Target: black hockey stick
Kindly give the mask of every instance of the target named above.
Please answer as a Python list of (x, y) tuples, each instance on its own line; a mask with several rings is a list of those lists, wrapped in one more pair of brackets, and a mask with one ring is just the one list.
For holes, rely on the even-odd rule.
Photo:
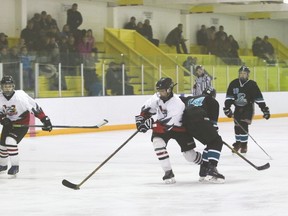
[(81, 185), (83, 184), (93, 175), (105, 164), (122, 148), (139, 132), (137, 131), (136, 131), (120, 146), (107, 158), (92, 172), (83, 180), (82, 181), (81, 183), (77, 184), (72, 183), (67, 180), (66, 179), (62, 180), (62, 184), (67, 187), (75, 190), (79, 190)]
[(272, 157), (259, 145), (256, 141), (248, 132), (249, 131), (247, 131), (240, 125), (238, 121), (234, 118), (235, 123), (246, 133), (247, 133), (249, 137), (253, 140), (256, 145), (258, 145), (258, 148), (259, 146), (261, 150), (272, 160)]
[(225, 142), (223, 140), (223, 144), (227, 146), (231, 151), (232, 149), (232, 152), (236, 154), (241, 158), (251, 165), (251, 166), (260, 171), (260, 170), (264, 170), (269, 168), (271, 166), (269, 165), (271, 164), (267, 163), (261, 166), (257, 166), (250, 161), (245, 157), (237, 151), (236, 151), (229, 145)]
[[(90, 126), (77, 126), (61, 125), (53, 125), (53, 128), (99, 128), (104, 125), (108, 123), (108, 120), (104, 119), (104, 120), (100, 122), (96, 125)], [(41, 127), (42, 129), (43, 125), (28, 125), (16, 124), (12, 126), (18, 128), (29, 127)]]

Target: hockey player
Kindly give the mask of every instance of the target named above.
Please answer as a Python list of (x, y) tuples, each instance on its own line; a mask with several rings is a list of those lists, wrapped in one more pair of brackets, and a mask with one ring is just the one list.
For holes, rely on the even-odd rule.
[(214, 183), (225, 183), (225, 177), (217, 171), (217, 167), (221, 152), (223, 144), (222, 138), (218, 133), (218, 127), (217, 125), (219, 113), (219, 102), (215, 99), (216, 95), (215, 89), (209, 87), (204, 90), (202, 95), (196, 96), (180, 97), (185, 104), (185, 109), (183, 117), (183, 125), (187, 130), (189, 134), (206, 146), (202, 154), (202, 163), (200, 167), (199, 176), (200, 176), (199, 181), (201, 182), (206, 181)]
[[(250, 69), (245, 66), (241, 66), (239, 70), (239, 77), (231, 82), (228, 87), (226, 94), (225, 107), (223, 108), (225, 115), (229, 118), (234, 117), (234, 129), (236, 142), (233, 145), (235, 151), (239, 151), (242, 153), (247, 153), (248, 133), (248, 126), (252, 123), (252, 119), (254, 114), (254, 103), (258, 104), (259, 107), (263, 113), (263, 116), (267, 121), (270, 117), (270, 113), (269, 109), (266, 105), (261, 92), (256, 82), (252, 80), (249, 80)], [(235, 105), (234, 115), (231, 109), (231, 105)]]
[(15, 86), (12, 76), (4, 76), (1, 81), (1, 89), (2, 91), (0, 95), (0, 122), (3, 127), (1, 133), (0, 156), (0, 172), (8, 169), (8, 157), (10, 160), (11, 166), (7, 173), (10, 175), (16, 175), (19, 171), (19, 166), (18, 145), (28, 131), (28, 128), (24, 127), (13, 127), (13, 124), (29, 124), (30, 113), (33, 113), (36, 117), (40, 119), (43, 124), (42, 130), (51, 132), (52, 128), (52, 125), (49, 118), (43, 111), (35, 101), (22, 90), (14, 90)]
[[(167, 183), (176, 183), (170, 161), (168, 152), (166, 148), (167, 144), (170, 139), (175, 139), (179, 145), (184, 156), (187, 161), (199, 164), (201, 163), (201, 153), (195, 151), (195, 143), (193, 138), (189, 136), (182, 124), (182, 117), (185, 106), (178, 96), (174, 95), (173, 90), (174, 84), (171, 78), (161, 78), (156, 84), (157, 92), (149, 99), (145, 102), (141, 110), (141, 113), (135, 117), (137, 127), (138, 131), (144, 133), (151, 129), (153, 130), (151, 141), (152, 141), (155, 152), (161, 166), (165, 173), (163, 180)], [(156, 119), (151, 118), (156, 114)]]
[(195, 70), (196, 71), (195, 76), (196, 76), (195, 83), (193, 87), (192, 93), (194, 97), (195, 96), (202, 95), (202, 94), (205, 88), (212, 87), (212, 80), (210, 75), (206, 72), (205, 74), (205, 70), (203, 66), (202, 65), (198, 65)]

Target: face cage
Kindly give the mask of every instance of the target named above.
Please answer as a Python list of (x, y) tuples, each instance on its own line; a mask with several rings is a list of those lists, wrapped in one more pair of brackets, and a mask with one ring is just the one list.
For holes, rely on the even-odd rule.
[(1, 88), (2, 92), (5, 96), (9, 96), (13, 94), (15, 87), (15, 85), (13, 84), (1, 84)]

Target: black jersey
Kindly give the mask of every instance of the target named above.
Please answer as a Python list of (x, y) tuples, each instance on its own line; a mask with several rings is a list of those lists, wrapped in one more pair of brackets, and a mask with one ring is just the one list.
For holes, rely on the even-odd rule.
[(252, 80), (247, 80), (243, 85), (239, 79), (235, 79), (230, 83), (226, 93), (225, 106), (225, 108), (230, 108), (233, 103), (235, 107), (241, 107), (245, 109), (245, 108), (253, 110), (253, 104), (256, 103), (261, 109), (265, 107), (266, 105), (262, 94), (256, 82)]
[(219, 115), (219, 104), (217, 100), (210, 96), (206, 95), (201, 95), (199, 96), (195, 96), (181, 97), (182, 100), (185, 104), (185, 111), (192, 110), (195, 114), (198, 113), (198, 115), (195, 115), (195, 120), (202, 117), (207, 118), (214, 124), (217, 124)]

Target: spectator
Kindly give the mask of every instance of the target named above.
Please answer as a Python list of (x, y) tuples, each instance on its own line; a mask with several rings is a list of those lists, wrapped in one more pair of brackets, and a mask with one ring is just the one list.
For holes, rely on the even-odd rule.
[(60, 51), (60, 55), (62, 70), (66, 76), (75, 76), (77, 71), (76, 68), (80, 63), (80, 58), (78, 50), (76, 48), (75, 43), (75, 39), (73, 35), (71, 35), (67, 40), (66, 37), (62, 37), (62, 39), (60, 43), (59, 44)]
[(227, 64), (230, 64), (230, 59), (229, 52), (231, 48), (230, 41), (229, 43), (228, 39), (225, 34), (222, 34), (220, 39), (218, 41), (217, 39), (216, 48), (216, 55), (221, 58), (222, 61)]
[(3, 47), (9, 48), (9, 44), (7, 38), (9, 37), (4, 33), (0, 33), (0, 49)]
[(276, 62), (274, 47), (272, 45), (268, 40), (269, 39), (268, 36), (264, 36), (263, 43), (264, 50), (264, 54), (266, 57), (266, 62), (269, 64), (275, 64)]
[(91, 47), (92, 52), (93, 51), (96, 51), (97, 50), (95, 46), (95, 39), (93, 35), (93, 33), (91, 29), (89, 29), (86, 31), (87, 45), (87, 46)]
[(145, 37), (144, 33), (143, 24), (142, 22), (138, 22), (136, 27), (136, 31), (140, 34)]
[[(187, 71), (184, 72), (185, 75), (192, 75), (190, 74), (196, 75), (195, 71), (196, 63), (197, 65), (197, 60), (196, 56), (194, 59), (192, 56), (188, 56), (186, 60), (184, 61), (182, 65)], [(191, 73), (186, 72), (188, 71)]]
[(182, 49), (185, 54), (188, 54), (187, 48), (185, 42), (186, 41), (183, 37), (182, 34), (183, 30), (183, 26), (182, 24), (178, 24), (178, 26), (169, 32), (165, 40), (165, 43), (170, 46), (176, 46), (176, 49), (177, 53), (182, 53), (180, 49), (180, 44), (182, 48)]
[(124, 25), (124, 29), (136, 30), (137, 26), (136, 25), (136, 19), (133, 15), (130, 19), (131, 20)]
[(215, 26), (211, 26), (211, 27), (207, 29), (207, 35), (208, 39), (207, 44), (207, 54), (211, 54), (215, 55), (216, 53), (217, 42), (215, 38), (216, 30)]
[(9, 55), (10, 64), (9, 68), (11, 71), (10, 73), (14, 75), (15, 79), (14, 78), (15, 84), (17, 84), (19, 87), (20, 81), (19, 64), (20, 63), (19, 54), (19, 50), (17, 46), (12, 46), (14, 47), (10, 48), (8, 53)]
[(46, 17), (46, 25), (48, 26), (46, 26), (48, 30), (54, 28), (56, 28), (58, 32), (60, 31), (56, 20), (53, 18), (52, 17), (49, 13)]
[(70, 31), (74, 33), (82, 23), (83, 21), (82, 15), (78, 10), (78, 4), (74, 3), (71, 8), (67, 10), (67, 20), (66, 24), (69, 25), (70, 29)]
[(207, 53), (207, 48), (208, 40), (208, 36), (207, 32), (206, 27), (205, 25), (201, 25), (201, 26), (200, 30), (198, 30), (196, 35), (197, 39), (197, 45), (202, 46), (201, 51), (202, 55), (203, 54)]
[(46, 11), (42, 11), (40, 16), (41, 16), (40, 24), (41, 28), (42, 29), (46, 30), (47, 28), (46, 17), (47, 19), (47, 12)]
[[(113, 95), (123, 95), (122, 69), (119, 65), (114, 62), (110, 62), (109, 64), (109, 68), (107, 70), (106, 77), (105, 75), (106, 83), (106, 89), (111, 89), (112, 96)], [(125, 95), (133, 95), (134, 93), (134, 91), (133, 86), (129, 85), (128, 82), (128, 77), (125, 71)]]
[(89, 54), (85, 56), (85, 59), (83, 59), (84, 67), (84, 86), (88, 96), (98, 96), (103, 95), (102, 89), (102, 85), (96, 73), (96, 69), (95, 65), (97, 61), (97, 53), (95, 52), (90, 52)]
[(145, 19), (143, 26), (143, 33), (144, 37), (145, 37), (156, 46), (158, 47), (159, 45), (159, 41), (158, 39), (154, 39), (153, 36), (153, 32), (151, 24), (150, 26), (150, 21), (149, 19)]
[(230, 43), (229, 57), (231, 58), (230, 63), (230, 64), (237, 65), (242, 65), (242, 62), (238, 54), (239, 46), (238, 42), (236, 41), (232, 35), (229, 35), (228, 39)]
[(25, 41), (25, 43), (28, 49), (28, 51), (34, 51), (36, 50), (36, 46), (37, 40), (39, 40), (36, 33), (34, 29), (34, 25), (33, 21), (28, 21), (26, 28), (24, 28), (21, 32), (20, 38), (24, 39)]
[(224, 31), (224, 27), (221, 25), (220, 24), (219, 29), (215, 34), (215, 39), (218, 40), (216, 41), (221, 40), (222, 36), (225, 35), (226, 39), (228, 37), (227, 33)]
[(60, 35), (62, 37), (66, 37), (68, 40), (68, 37), (73, 33), (71, 33), (69, 25), (65, 24), (62, 28), (62, 32), (61, 30)]
[(32, 66), (32, 56), (29, 55), (27, 47), (22, 47), (20, 51), (20, 62), (22, 63), (23, 67), (23, 77), (24, 89), (30, 90), (34, 89), (34, 80), (35, 80), (33, 71)]

